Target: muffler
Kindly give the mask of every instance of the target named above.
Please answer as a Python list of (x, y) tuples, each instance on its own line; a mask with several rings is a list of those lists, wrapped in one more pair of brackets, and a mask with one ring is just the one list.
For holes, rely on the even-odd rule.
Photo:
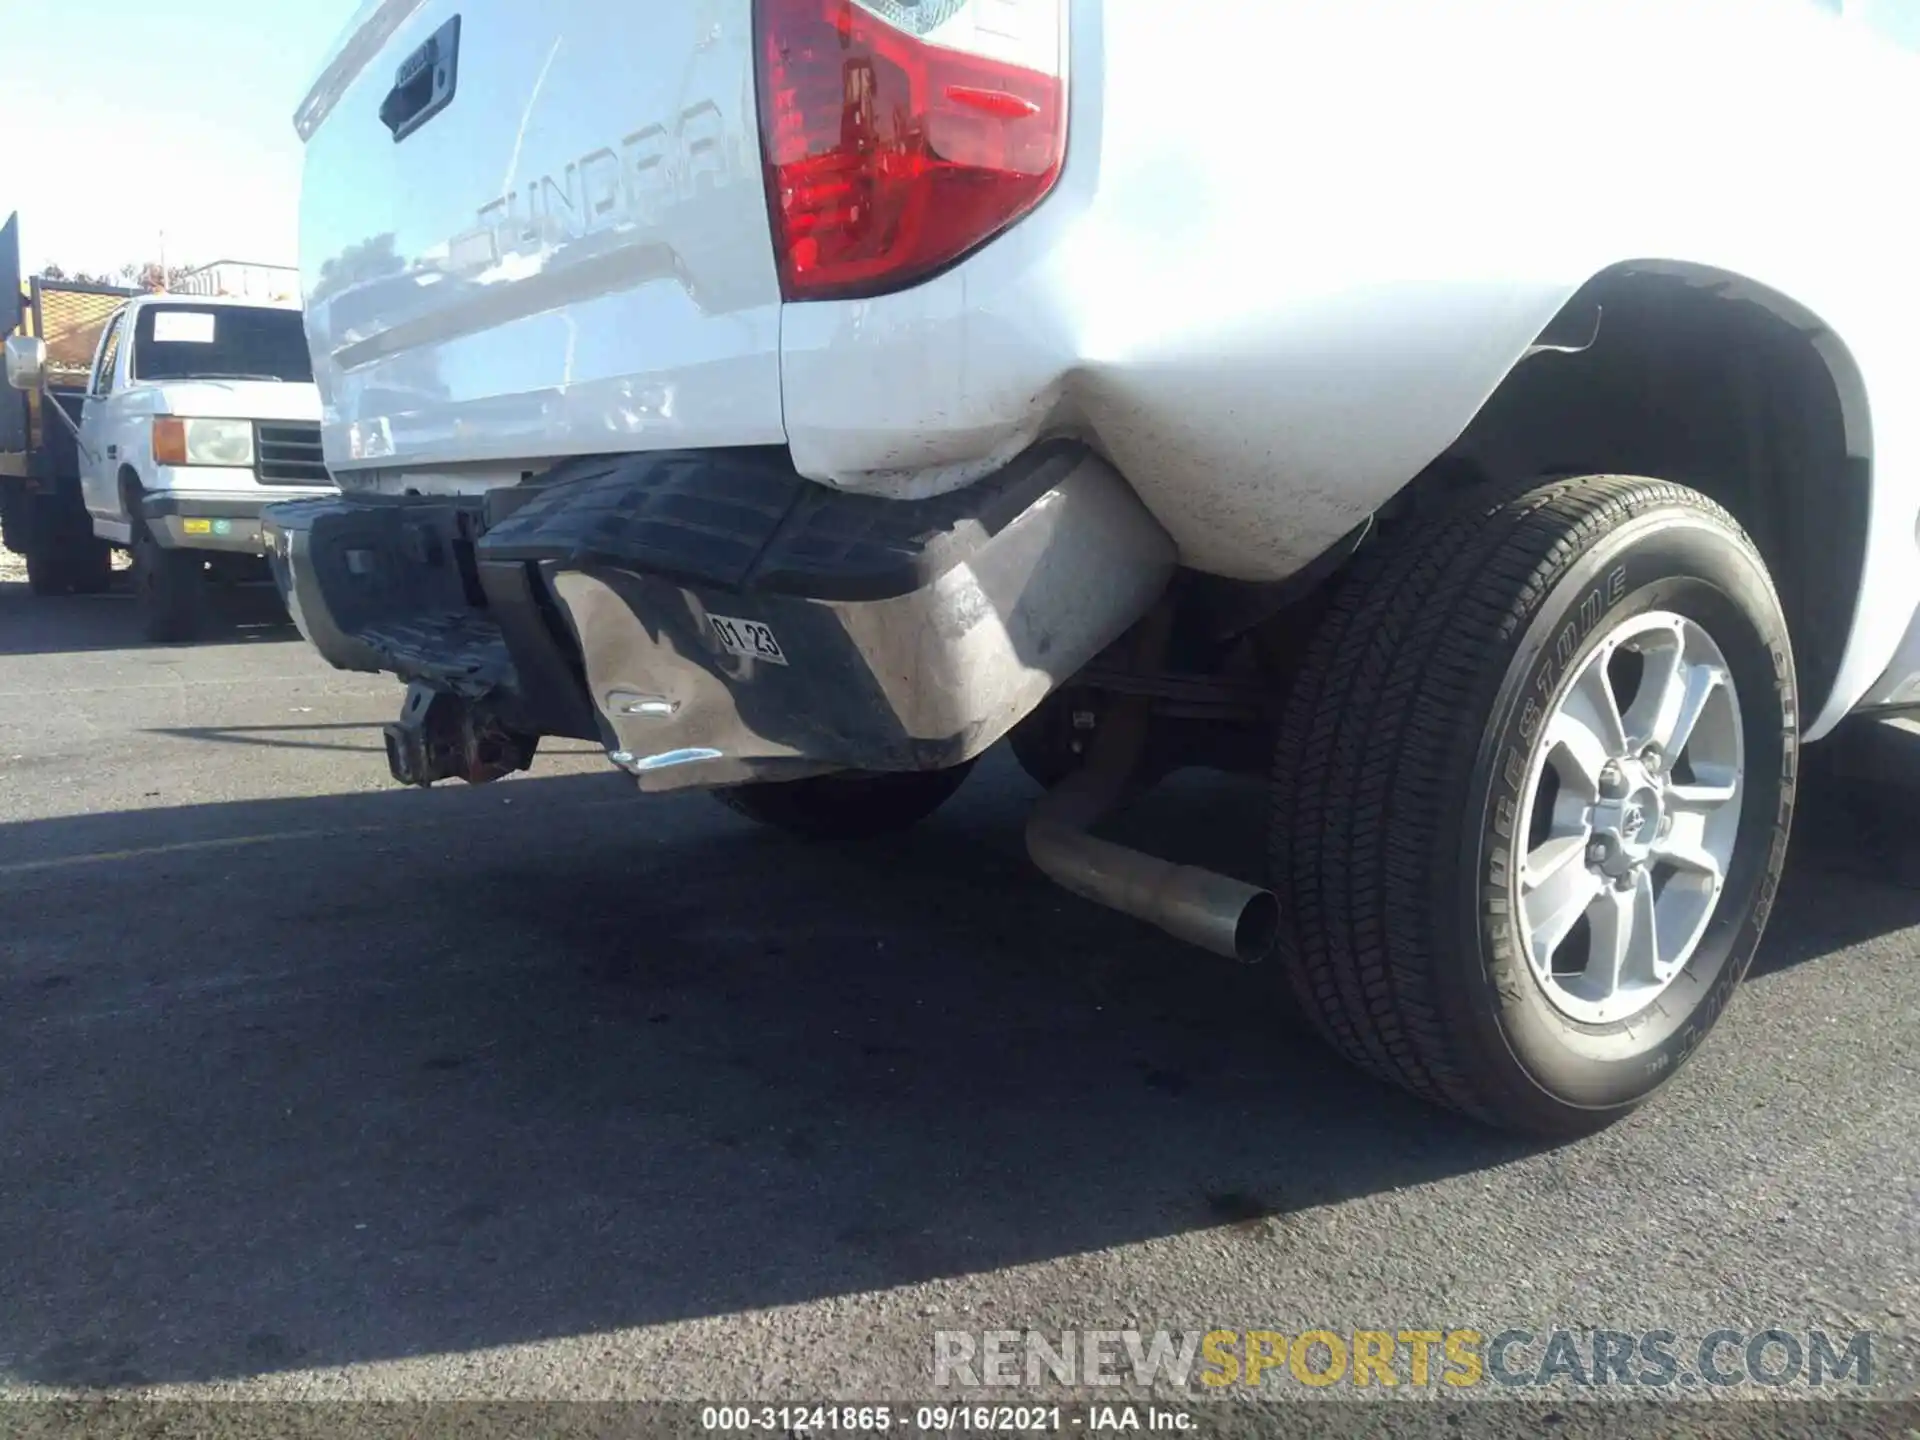
[[(1247, 963), (1264, 959), (1276, 943), (1280, 917), (1278, 899), (1269, 891), (1208, 870), (1169, 862), (1091, 835), (1089, 830), (1119, 807), (1131, 788), (1146, 750), (1152, 711), (1150, 696), (1122, 696), (1098, 728), (1086, 763), (1039, 801), (1026, 826), (1027, 849), (1034, 863), (1055, 882), (1077, 895), (1151, 923), (1172, 936), (1222, 956)], [(1164, 621), (1158, 615), (1147, 620), (1144, 653), (1155, 661), (1164, 647)]]

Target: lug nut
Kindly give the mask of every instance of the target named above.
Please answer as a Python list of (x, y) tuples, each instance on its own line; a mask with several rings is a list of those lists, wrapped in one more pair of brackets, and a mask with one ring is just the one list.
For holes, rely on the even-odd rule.
[(1617, 763), (1609, 761), (1600, 772), (1599, 780), (1602, 793), (1611, 796), (1623, 793), (1625, 787), (1623, 774)]
[(1610, 846), (1603, 840), (1596, 840), (1588, 846), (1587, 855), (1588, 863), (1597, 865), (1604, 863), (1608, 858), (1611, 852)]
[(1663, 762), (1663, 756), (1657, 746), (1648, 746), (1642, 754), (1642, 762), (1649, 771), (1656, 773), (1660, 772)]

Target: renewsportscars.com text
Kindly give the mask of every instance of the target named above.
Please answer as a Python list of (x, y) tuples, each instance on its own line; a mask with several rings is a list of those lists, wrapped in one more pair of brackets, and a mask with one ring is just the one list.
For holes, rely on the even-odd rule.
[(934, 1385), (941, 1387), (1084, 1387), (1168, 1385), (1182, 1389), (1283, 1386), (1381, 1388), (1609, 1388), (1707, 1390), (1745, 1386), (1866, 1389), (1875, 1379), (1875, 1338), (1870, 1332), (1719, 1328), (1690, 1337), (1668, 1330), (1454, 1328), (1162, 1331), (941, 1331), (934, 1334)]

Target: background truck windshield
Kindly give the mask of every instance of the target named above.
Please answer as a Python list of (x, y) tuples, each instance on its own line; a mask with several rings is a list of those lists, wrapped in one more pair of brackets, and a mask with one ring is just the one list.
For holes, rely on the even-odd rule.
[(147, 306), (138, 313), (132, 374), (139, 381), (206, 379), (251, 379), (307, 383), (313, 378), (301, 317), (299, 311), (229, 306), (196, 306), (183, 304)]

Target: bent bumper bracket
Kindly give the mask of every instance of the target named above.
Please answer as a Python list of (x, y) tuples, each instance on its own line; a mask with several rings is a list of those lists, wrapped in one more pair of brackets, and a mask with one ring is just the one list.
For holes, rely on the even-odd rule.
[(1080, 444), (1054, 441), (966, 490), (917, 502), (835, 492), (795, 474), (784, 450), (673, 452), (571, 461), (537, 481), (477, 499), (358, 497), (273, 507), (266, 518), (271, 557), (297, 623), (336, 666), (384, 671), (491, 706), (511, 731), (593, 737), (648, 790), (729, 784), (843, 770), (942, 769), (979, 755), (1060, 683), (1123, 634), (1161, 595), (1176, 563), (1173, 544), (1115, 471)]

